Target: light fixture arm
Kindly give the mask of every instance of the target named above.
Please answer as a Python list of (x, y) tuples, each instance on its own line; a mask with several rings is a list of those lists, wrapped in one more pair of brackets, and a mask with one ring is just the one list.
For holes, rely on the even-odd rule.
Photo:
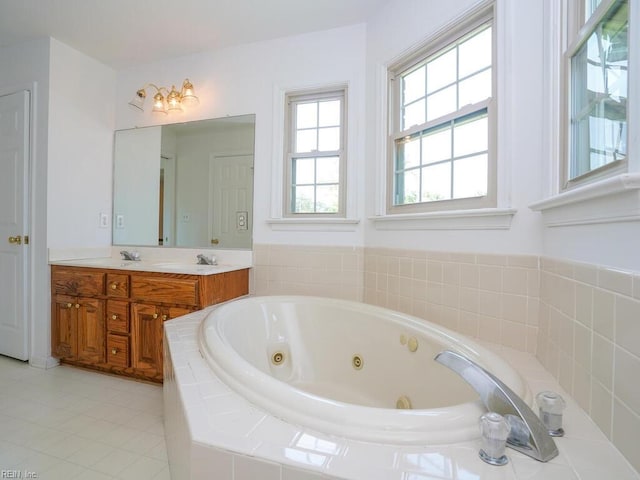
[(188, 78), (184, 80), (180, 91), (176, 90), (175, 85), (169, 90), (168, 88), (151, 83), (147, 83), (141, 88), (137, 90), (135, 96), (129, 103), (129, 105), (141, 111), (144, 111), (143, 106), (147, 96), (146, 89), (152, 87), (157, 91), (153, 97), (153, 112), (166, 114), (169, 111), (182, 111), (182, 106), (188, 104), (195, 104), (199, 102), (198, 97), (195, 96), (193, 85)]

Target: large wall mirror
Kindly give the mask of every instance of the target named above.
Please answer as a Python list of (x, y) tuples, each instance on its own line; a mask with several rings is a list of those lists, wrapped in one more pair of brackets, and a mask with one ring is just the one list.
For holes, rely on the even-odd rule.
[(114, 151), (113, 232), (113, 245), (162, 246), (170, 247), (248, 249), (252, 248), (253, 194), (253, 175), (255, 114), (116, 131)]

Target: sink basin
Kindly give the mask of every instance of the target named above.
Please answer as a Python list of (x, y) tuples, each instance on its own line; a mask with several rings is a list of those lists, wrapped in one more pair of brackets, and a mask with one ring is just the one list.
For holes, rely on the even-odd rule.
[(99, 258), (83, 259), (75, 261), (87, 266), (98, 266), (119, 268), (124, 267), (128, 267), (135, 266), (138, 262), (124, 260), (108, 257), (104, 258)]

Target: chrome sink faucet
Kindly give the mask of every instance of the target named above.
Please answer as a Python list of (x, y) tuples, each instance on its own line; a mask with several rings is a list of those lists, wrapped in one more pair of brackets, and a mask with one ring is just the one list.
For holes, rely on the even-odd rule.
[(217, 263), (215, 257), (208, 257), (203, 254), (198, 254), (197, 257), (197, 264), (202, 265), (216, 265)]
[(513, 415), (522, 421), (524, 429), (524, 435), (514, 436), (513, 428), (506, 445), (541, 462), (547, 462), (558, 455), (558, 449), (546, 426), (520, 397), (496, 377), (463, 355), (445, 349), (434, 358), (438, 362), (454, 371), (475, 389), (486, 408), (491, 412), (496, 412), (501, 415)]
[(141, 259), (139, 252), (131, 252), (123, 250), (124, 251), (120, 251), (123, 260), (138, 261), (142, 260)]

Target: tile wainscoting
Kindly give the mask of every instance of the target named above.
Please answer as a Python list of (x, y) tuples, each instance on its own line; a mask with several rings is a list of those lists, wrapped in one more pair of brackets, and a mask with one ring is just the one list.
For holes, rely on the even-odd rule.
[(540, 315), (537, 358), (590, 416), (605, 434), (633, 465), (640, 472), (640, 449), (637, 442), (640, 437), (640, 319), (640, 275), (593, 265), (569, 262), (543, 257), (540, 261)]
[(640, 471), (640, 451), (636, 443), (640, 435), (640, 383), (636, 380), (640, 374), (640, 274), (532, 255), (497, 255), (439, 252), (370, 247), (334, 247), (262, 244), (254, 246), (254, 264), (252, 292), (257, 295), (295, 294), (323, 296), (362, 301), (424, 318), (470, 336), (533, 354), (591, 417), (605, 434), (629, 460)]

